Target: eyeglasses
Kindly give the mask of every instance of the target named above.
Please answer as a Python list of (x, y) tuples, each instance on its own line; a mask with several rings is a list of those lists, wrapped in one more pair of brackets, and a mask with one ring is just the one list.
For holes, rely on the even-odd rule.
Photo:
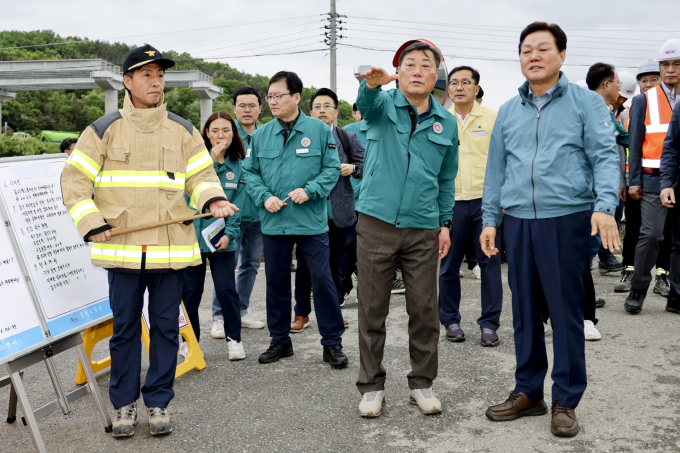
[(612, 80), (608, 80), (610, 81), (605, 81), (606, 84), (607, 82), (613, 84), (617, 85), (619, 88), (621, 85), (620, 79), (619, 81)]
[(654, 77), (649, 77), (651, 78), (644, 77), (639, 80), (640, 83), (642, 84), (651, 83), (655, 83), (659, 81), (660, 79), (660, 77), (656, 77), (656, 76)]
[(460, 84), (463, 88), (466, 88), (472, 85), (472, 82), (468, 80), (464, 80), (460, 82), (454, 81), (449, 82), (449, 86), (455, 88)]
[(268, 101), (272, 101), (275, 97), (277, 100), (281, 100), (285, 95), (294, 95), (294, 93), (282, 93), (284, 94), (279, 94), (267, 95), (267, 97)]
[(335, 110), (337, 108), (332, 104), (327, 103), (322, 105), (321, 104), (317, 104), (313, 105), (312, 110), (315, 111), (319, 111), (323, 109), (324, 110), (331, 110), (331, 109)]
[(248, 108), (251, 110), (255, 110), (258, 106), (258, 104), (254, 103), (247, 104), (243, 103), (236, 104), (239, 109), (244, 110), (247, 108)]
[[(669, 61), (665, 61), (667, 62), (662, 62), (660, 63), (660, 67), (666, 69), (670, 67), (671, 66), (671, 62)], [(676, 62), (678, 61), (672, 63), (673, 69), (678, 70), (680, 70), (680, 62)]]

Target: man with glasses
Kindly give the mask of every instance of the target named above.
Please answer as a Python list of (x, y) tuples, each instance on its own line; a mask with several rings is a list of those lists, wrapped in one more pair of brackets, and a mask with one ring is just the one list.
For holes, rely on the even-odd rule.
[(303, 256), (311, 275), (317, 321), (323, 347), (323, 360), (335, 368), (347, 367), (348, 360), (342, 349), (342, 335), (345, 329), (330, 266), (327, 205), (327, 200), (341, 173), (341, 166), (332, 132), (323, 122), (307, 117), (298, 107), (303, 87), (302, 81), (294, 72), (280, 71), (270, 79), (268, 94), (269, 107), (275, 119), (262, 127), (254, 134), (250, 146), (251, 151), (243, 163), (248, 193), (260, 211), (265, 260), (267, 321), (271, 339), (270, 348), (259, 357), (259, 363), (271, 363), (294, 354), (290, 337), (291, 321), (291, 291), (290, 258), (295, 244), (299, 255)]
[[(259, 209), (246, 191), (245, 199), (241, 211), (240, 235), (237, 241), (237, 253), (240, 263), (236, 280), (236, 290), (239, 295), (240, 304), (241, 326), (252, 329), (261, 329), (265, 327), (265, 323), (256, 318), (249, 312), (250, 299), (259, 268), (263, 249), (259, 213)], [(251, 87), (243, 87), (236, 90), (233, 96), (233, 109), (237, 119), (236, 126), (240, 137), (248, 154), (252, 137), (257, 129), (257, 121), (262, 109), (260, 92)], [(217, 292), (213, 291), (212, 309), (213, 313), (213, 327), (211, 333), (212, 338), (225, 339), (224, 320), (221, 310), (221, 306), (217, 298)]]
[[(452, 225), (450, 230), (451, 248), (448, 255), (442, 259), (439, 275), (439, 320), (446, 329), (446, 339), (452, 342), (461, 342), (466, 338), (463, 330), (460, 326), (461, 316), (459, 309), (461, 297), (460, 276), (459, 272), (468, 239), (472, 235), (481, 274), (481, 315), (477, 321), (481, 331), (480, 341), (483, 346), (496, 346), (501, 342), (496, 332), (499, 327), (502, 304), (502, 288), (500, 254), (489, 258), (483, 254), (478, 239), (482, 230), (482, 198), (489, 145), (497, 112), (482, 106), (475, 101), (480, 88), (479, 84), (480, 76), (478, 71), (468, 66), (460, 66), (453, 69), (449, 74), (448, 94), (455, 105), (449, 110), (457, 118), (459, 135), (459, 169), (456, 181), (455, 203), (453, 209)], [(500, 240), (496, 246), (500, 248)]]
[(664, 230), (668, 209), (661, 201), (660, 169), (663, 144), (674, 107), (680, 95), (680, 40), (672, 39), (663, 44), (657, 56), (662, 83), (635, 97), (631, 106), (629, 125), (630, 136), (629, 175), (629, 195), (636, 200), (640, 200), (641, 216), (640, 236), (635, 251), (634, 271), (631, 282), (631, 290), (624, 304), (626, 311), (634, 315), (641, 311), (650, 284), (652, 280), (651, 271), (657, 260), (660, 245), (664, 239)]
[[(331, 192), (327, 203), (330, 253), (330, 267), (337, 293), (338, 306), (342, 306), (344, 301), (343, 282), (344, 261), (348, 236), (356, 221), (356, 215), (353, 190), (350, 179), (362, 179), (363, 173), (364, 149), (356, 135), (336, 127), (334, 123), (338, 113), (338, 99), (336, 94), (328, 88), (321, 88), (314, 93), (310, 101), (312, 117), (322, 121), (331, 127), (336, 142), (338, 155), (341, 163), (341, 172), (339, 180)], [(309, 323), (309, 315), (311, 311), (311, 303), (310, 299), (312, 288), (309, 271), (303, 254), (299, 254), (297, 270), (295, 278), (295, 317), (290, 332), (301, 332)], [(344, 320), (344, 325), (348, 328), (348, 322)]]
[(640, 66), (636, 78), (640, 88), (640, 92), (643, 93), (661, 84), (661, 79), (658, 62), (653, 59), (649, 59)]

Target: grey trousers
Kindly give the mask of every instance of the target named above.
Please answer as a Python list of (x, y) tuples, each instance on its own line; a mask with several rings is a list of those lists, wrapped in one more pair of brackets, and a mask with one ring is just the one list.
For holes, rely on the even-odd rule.
[(412, 370), (407, 376), (410, 389), (429, 388), (436, 377), (438, 368), (438, 342), (440, 333), (437, 294), (438, 238), (440, 229), (402, 229), (360, 212), (357, 227), (357, 257), (359, 282), (358, 287), (358, 325), (360, 356), (360, 368), (357, 386), (361, 393), (383, 390), (387, 372), (382, 364), (386, 335), (386, 318), (388, 314), (394, 273), (398, 259), (401, 263), (403, 280), (405, 287), (406, 308), (409, 318), (408, 326), (410, 359)]
[(635, 250), (634, 267), (634, 273), (632, 279), (632, 287), (639, 290), (646, 290), (652, 281), (651, 270), (655, 266), (660, 244), (664, 241), (664, 230), (668, 209), (662, 205), (659, 194), (643, 192), (641, 200), (641, 224), (639, 240)]

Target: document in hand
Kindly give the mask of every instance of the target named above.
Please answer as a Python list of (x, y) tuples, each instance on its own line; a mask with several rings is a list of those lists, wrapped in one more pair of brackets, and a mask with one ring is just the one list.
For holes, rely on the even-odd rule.
[(212, 252), (216, 252), (216, 246), (220, 239), (224, 236), (225, 232), (225, 222), (224, 218), (220, 218), (213, 222), (209, 226), (202, 230), (202, 235), (205, 242)]

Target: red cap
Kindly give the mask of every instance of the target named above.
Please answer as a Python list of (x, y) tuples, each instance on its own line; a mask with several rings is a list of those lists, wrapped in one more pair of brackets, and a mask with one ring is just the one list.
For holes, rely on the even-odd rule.
[[(430, 41), (425, 39), (413, 39), (415, 40), (410, 40), (404, 43), (397, 51), (393, 59), (393, 66), (396, 68), (399, 64), (399, 58), (404, 49), (405, 49), (412, 44), (419, 41), (426, 43), (431, 46), (439, 50), (437, 46)], [(444, 57), (442, 54), (442, 61), (444, 61)], [(440, 53), (441, 55), (441, 50)]]

